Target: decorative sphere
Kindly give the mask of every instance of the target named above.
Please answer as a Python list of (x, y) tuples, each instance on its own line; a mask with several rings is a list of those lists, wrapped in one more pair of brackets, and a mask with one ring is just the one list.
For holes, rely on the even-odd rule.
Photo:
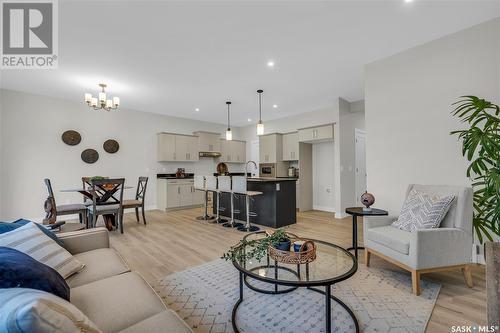
[(366, 192), (360, 197), (360, 199), (362, 204), (368, 208), (375, 203), (375, 199), (373, 195), (373, 194)]

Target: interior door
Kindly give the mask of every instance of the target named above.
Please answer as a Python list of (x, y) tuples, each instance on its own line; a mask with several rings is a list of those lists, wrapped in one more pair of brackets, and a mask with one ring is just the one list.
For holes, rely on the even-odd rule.
[(356, 129), (355, 132), (355, 178), (356, 200), (356, 204), (361, 205), (360, 201), (360, 197), (367, 189), (366, 159), (366, 132)]

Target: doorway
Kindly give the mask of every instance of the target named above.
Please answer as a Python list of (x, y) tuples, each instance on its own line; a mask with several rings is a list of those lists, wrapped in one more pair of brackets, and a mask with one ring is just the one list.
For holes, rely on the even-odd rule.
[(367, 190), (367, 185), (366, 162), (366, 132), (359, 129), (355, 129), (355, 194), (356, 196), (355, 200), (357, 206), (361, 206), (360, 198), (363, 193)]

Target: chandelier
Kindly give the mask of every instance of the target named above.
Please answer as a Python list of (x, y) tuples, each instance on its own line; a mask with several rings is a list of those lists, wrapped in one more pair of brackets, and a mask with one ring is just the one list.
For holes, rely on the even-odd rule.
[(105, 89), (108, 86), (104, 83), (100, 83), (99, 86), (101, 90), (98, 95), (98, 97), (94, 97), (89, 93), (85, 93), (84, 98), (87, 105), (95, 110), (99, 110), (102, 109), (108, 111), (119, 108), (120, 102), (119, 97), (113, 97), (112, 99), (108, 99), (106, 94)]

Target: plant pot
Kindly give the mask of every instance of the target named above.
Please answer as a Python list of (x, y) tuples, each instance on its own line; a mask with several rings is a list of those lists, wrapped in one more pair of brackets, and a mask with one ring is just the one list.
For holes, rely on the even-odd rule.
[(279, 250), (286, 251), (290, 251), (291, 241), (290, 239), (285, 240), (287, 241), (282, 241), (280, 242), (275, 246), (274, 247)]

